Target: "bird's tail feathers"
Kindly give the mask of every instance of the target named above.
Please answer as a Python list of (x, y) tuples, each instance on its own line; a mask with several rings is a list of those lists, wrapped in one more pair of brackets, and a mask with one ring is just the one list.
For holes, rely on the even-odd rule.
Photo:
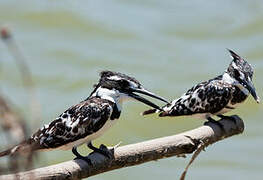
[(148, 110), (147, 110), (141, 113), (143, 116), (146, 115), (155, 113), (159, 113), (159, 117), (170, 116), (170, 113), (168, 111), (164, 111), (160, 112), (160, 110), (156, 109), (150, 109)]
[(143, 112), (140, 114), (144, 116), (145, 115), (156, 113), (161, 113), (159, 115), (160, 117), (165, 116), (167, 116), (167, 112), (165, 111), (169, 111), (171, 107), (170, 108), (171, 104), (172, 103), (168, 103), (168, 104), (162, 107), (162, 111), (157, 109), (150, 109)]
[(169, 112), (165, 111), (163, 113), (162, 111), (159, 115), (159, 117), (169, 116)]
[(26, 140), (28, 141), (23, 141), (23, 142), (15, 146), (4, 151), (0, 152), (0, 157), (6, 156), (7, 155), (22, 154), (28, 154), (33, 153), (31, 152), (35, 150), (35, 146), (32, 144), (30, 140)]
[(156, 109), (151, 109), (147, 110), (141, 113), (141, 115), (144, 115), (142, 116), (146, 115), (160, 112), (160, 110)]

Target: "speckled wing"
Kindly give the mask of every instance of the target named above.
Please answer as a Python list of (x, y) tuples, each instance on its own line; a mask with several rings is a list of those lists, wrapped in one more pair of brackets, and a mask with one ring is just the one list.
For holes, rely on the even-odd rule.
[(49, 124), (44, 126), (40, 129), (34, 134), (32, 136), (30, 140), (30, 144), (34, 144), (35, 149), (39, 149), (58, 148), (69, 143), (73, 142), (86, 137), (98, 131), (105, 124), (107, 120), (117, 118), (117, 116), (114, 117), (112, 112), (114, 111), (114, 104), (110, 101), (103, 99), (93, 97), (76, 105), (71, 107), (63, 113), (56, 119)]
[(178, 116), (191, 115), (203, 113), (209, 113), (213, 114), (220, 111), (228, 105), (232, 98), (232, 94), (235, 89), (229, 84), (223, 82), (221, 76), (218, 76), (217, 78), (207, 81), (198, 84), (190, 89), (182, 96), (178, 99), (175, 100), (170, 104), (163, 108), (165, 111), (160, 113), (160, 116)]

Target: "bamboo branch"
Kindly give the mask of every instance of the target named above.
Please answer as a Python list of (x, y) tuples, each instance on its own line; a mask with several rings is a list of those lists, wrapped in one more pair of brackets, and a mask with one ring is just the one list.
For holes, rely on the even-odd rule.
[(34, 179), (41, 179), (45, 180), (50, 179), (78, 179), (85, 178), (108, 171), (125, 167), (132, 166), (159, 159), (175, 156), (180, 157), (192, 153), (196, 150), (200, 143), (204, 143), (206, 146), (228, 137), (242, 133), (244, 129), (244, 123), (238, 116), (234, 116), (235, 122), (227, 119), (222, 119), (219, 121), (224, 127), (224, 131), (216, 124), (210, 122), (205, 125), (195, 129), (175, 135), (151, 140), (119, 147), (114, 149), (114, 158), (110, 160), (102, 155), (97, 153), (91, 153), (88, 157), (92, 160), (93, 166), (88, 165), (85, 161), (79, 159), (77, 160), (73, 160), (58, 164), (32, 170), (15, 174), (5, 175), (0, 176), (0, 179), (4, 179), (7, 180), (16, 178), (23, 179), (29, 179), (33, 174)]

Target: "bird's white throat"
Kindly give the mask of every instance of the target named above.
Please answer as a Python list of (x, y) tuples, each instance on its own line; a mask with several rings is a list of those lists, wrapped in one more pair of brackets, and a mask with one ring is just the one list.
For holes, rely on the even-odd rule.
[(93, 93), (92, 96), (97, 96), (103, 99), (106, 99), (114, 103), (116, 103), (116, 104), (118, 108), (118, 110), (120, 110), (121, 112), (122, 107), (122, 103), (125, 101), (132, 99), (132, 98), (125, 94), (120, 92), (119, 91), (114, 89), (109, 89), (100, 87), (96, 90), (97, 91)]
[(241, 91), (247, 95), (249, 94), (249, 92), (247, 88), (246, 88), (240, 83), (235, 79), (228, 74), (229, 73), (224, 73), (223, 76), (223, 78), (222, 78), (225, 83), (231, 84), (238, 87)]
[(223, 75), (223, 81), (226, 83), (230, 84), (234, 84), (236, 80), (227, 73), (225, 72)]

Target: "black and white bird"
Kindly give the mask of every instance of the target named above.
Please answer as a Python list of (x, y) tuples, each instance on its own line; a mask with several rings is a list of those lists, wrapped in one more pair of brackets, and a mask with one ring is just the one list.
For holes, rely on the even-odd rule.
[[(219, 117), (225, 117), (223, 114), (227, 112), (236, 108), (239, 104), (244, 102), (251, 93), (252, 97), (259, 103), (261, 99), (257, 96), (255, 88), (252, 82), (253, 70), (250, 64), (234, 52), (231, 50), (229, 50), (230, 54), (233, 59), (226, 71), (221, 75), (207, 81), (202, 82), (194, 86), (185, 93), (179, 98), (174, 100), (170, 103), (163, 107), (163, 111), (158, 115), (162, 117), (165, 116), (192, 116), (204, 119), (215, 122), (215, 121), (211, 116), (215, 115)], [(149, 109), (151, 110), (143, 111), (143, 115), (149, 114), (160, 111), (156, 109)]]
[(77, 152), (77, 147), (82, 144), (86, 143), (90, 149), (108, 156), (107, 152), (95, 147), (91, 143), (92, 141), (100, 136), (115, 123), (120, 116), (122, 108), (123, 101), (130, 100), (137, 100), (154, 108), (161, 110), (157, 105), (135, 93), (143, 94), (158, 99), (167, 103), (165, 99), (154, 94), (148, 91), (134, 78), (123, 74), (110, 71), (104, 71), (100, 73), (100, 78), (99, 82), (87, 99), (73, 106), (68, 109), (52, 122), (44, 126), (36, 132), (27, 140), (7, 150), (0, 153), (0, 157), (5, 155), (16, 154), (16, 153), (23, 154), (39, 150), (41, 151), (58, 149), (65, 150), (71, 149), (77, 158), (86, 159)]

